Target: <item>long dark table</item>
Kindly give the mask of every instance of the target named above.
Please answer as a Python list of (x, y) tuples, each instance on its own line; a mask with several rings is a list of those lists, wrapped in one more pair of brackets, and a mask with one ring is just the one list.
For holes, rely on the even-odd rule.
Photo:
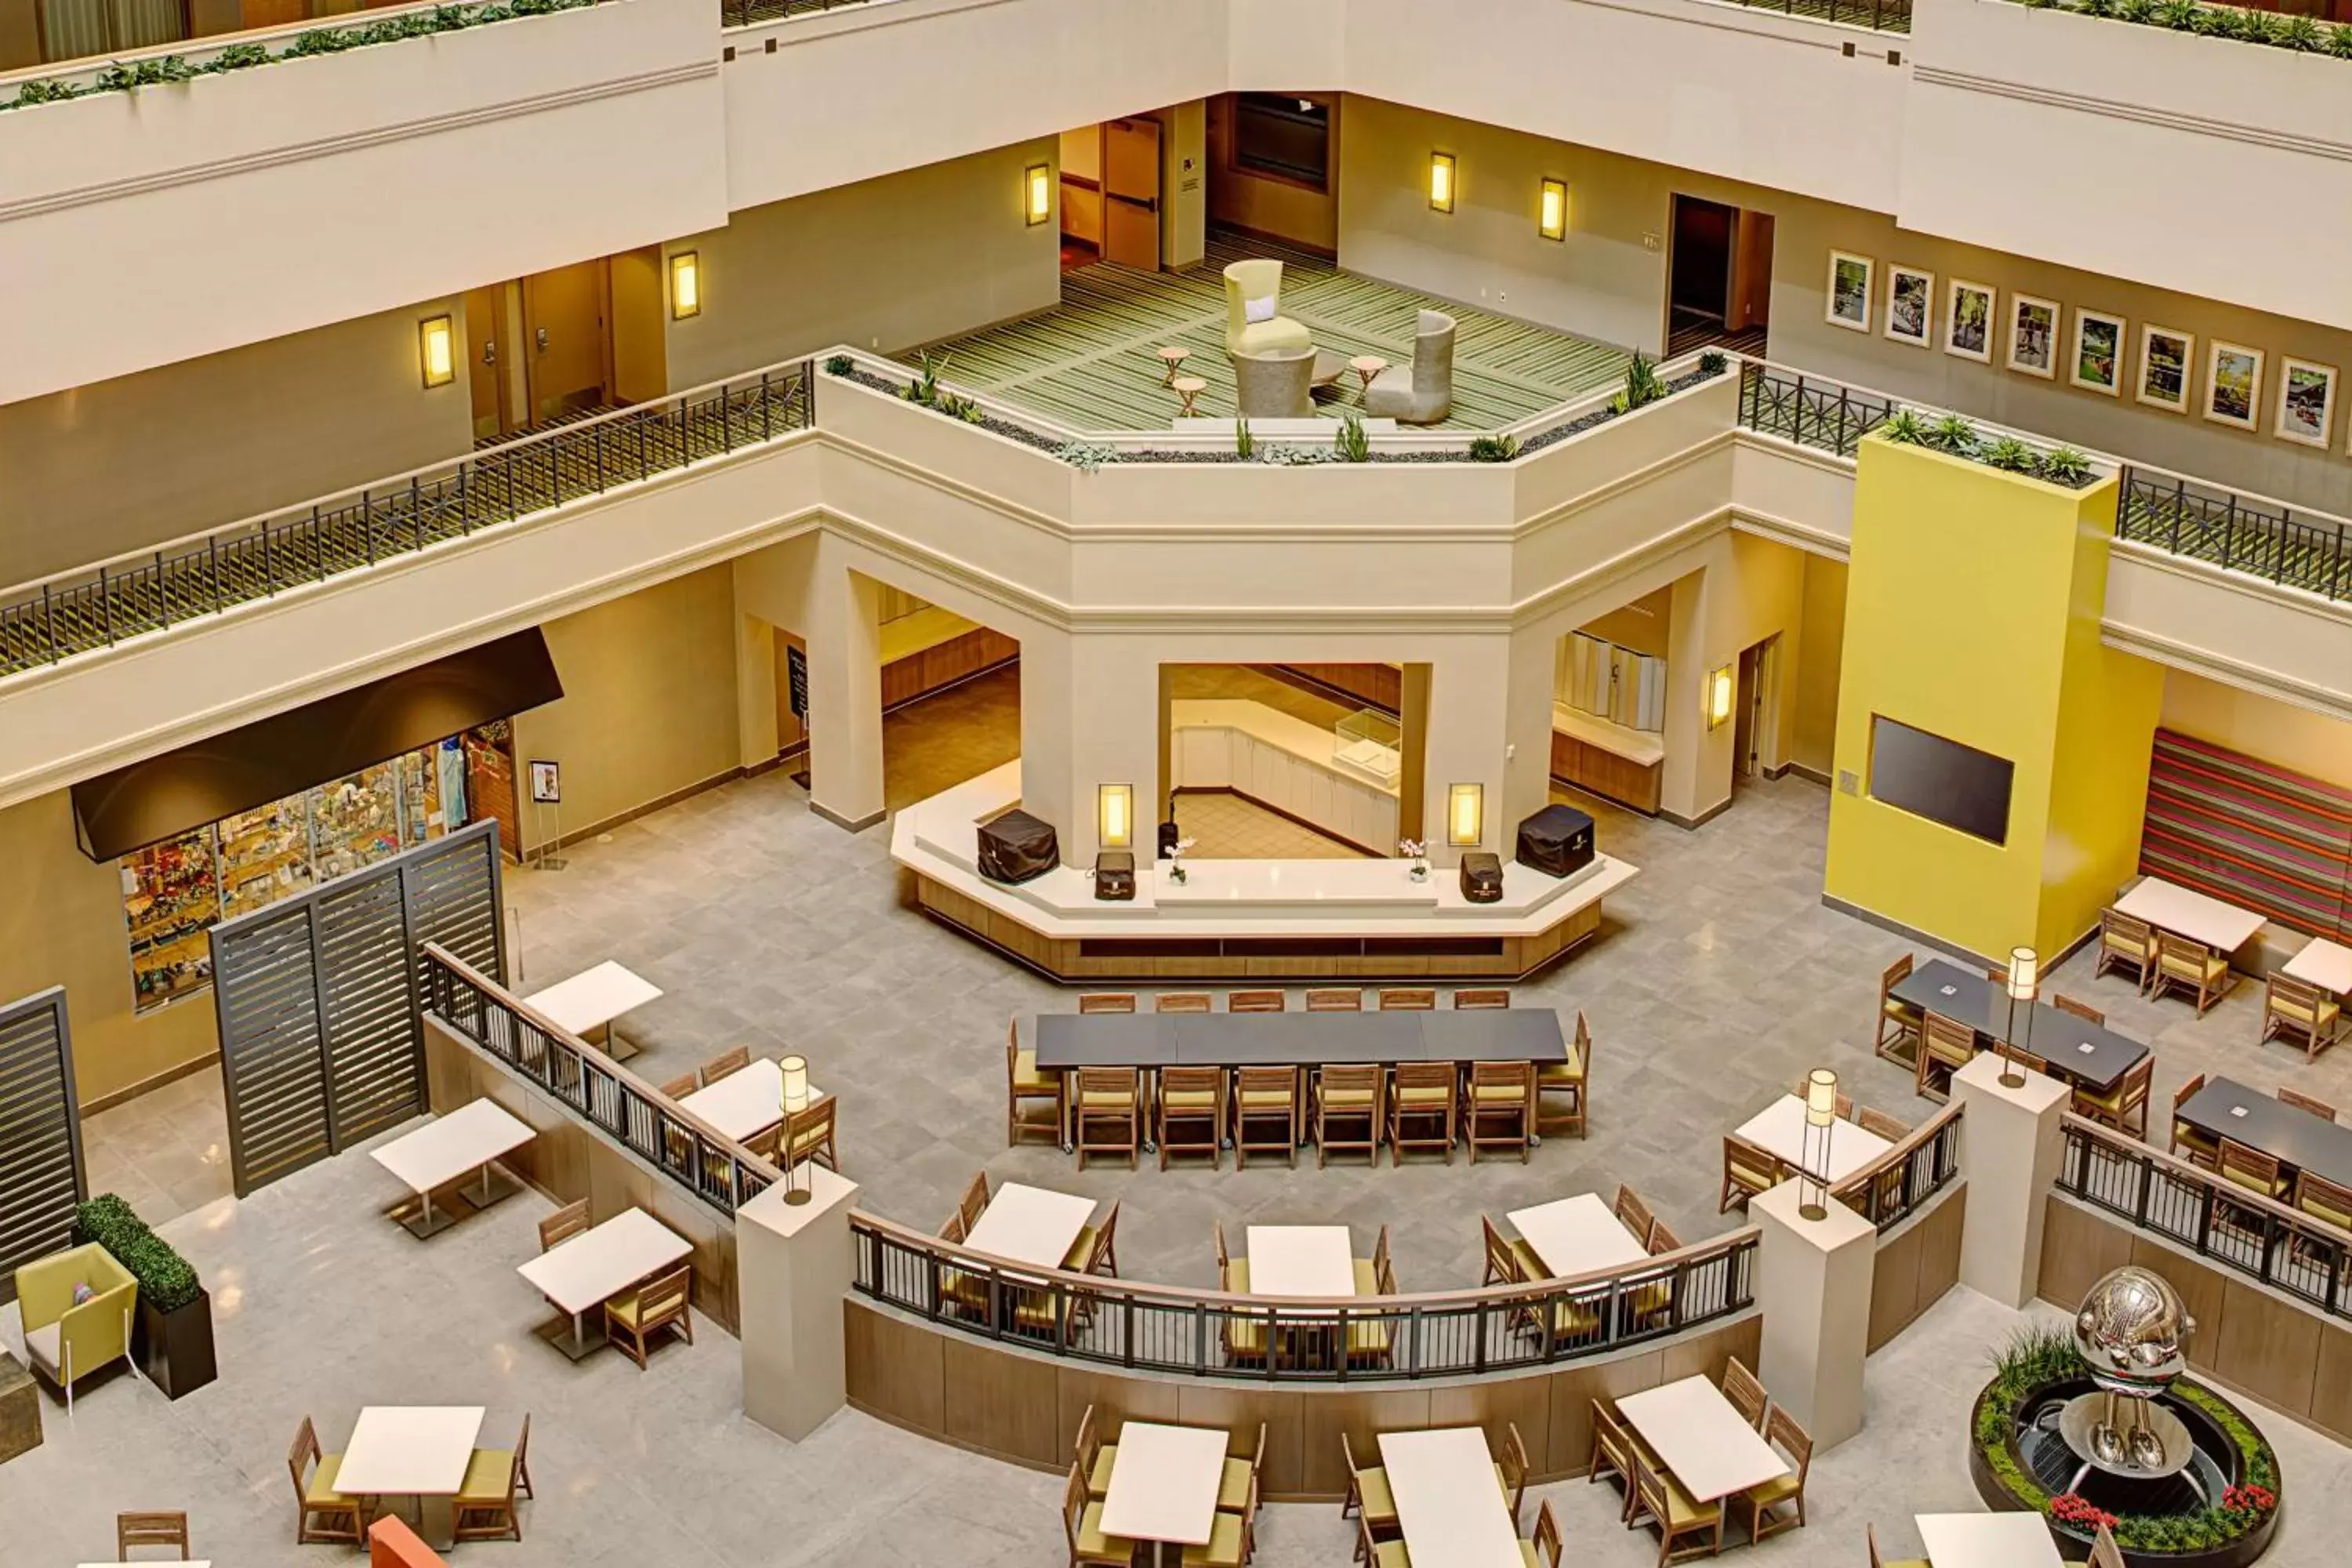
[[(2047, 1061), (2053, 1074), (2100, 1093), (2109, 1093), (2132, 1068), (2151, 1053), (2145, 1044), (2057, 1008), (2036, 1002), (2032, 1007), (2030, 1038), (2011, 1042)], [(1998, 1042), (2007, 1039), (2010, 1002), (2004, 986), (1992, 984), (1984, 974), (1938, 959), (1919, 966), (1891, 990), (1895, 999), (1968, 1025), (1979, 1035)], [(2025, 1033), (2026, 1015), (2020, 1011), (2021, 1036)]]
[(2309, 1172), (2331, 1183), (2352, 1187), (2352, 1130), (2225, 1078), (2214, 1078), (2174, 1111), (2176, 1118), (2217, 1139), (2222, 1137), (2277, 1158), (2283, 1166)]
[(1090, 1066), (1136, 1067), (1355, 1064), (1495, 1060), (1552, 1062), (1567, 1060), (1567, 1044), (1557, 1011), (1548, 1008), (1339, 1013), (1197, 1014), (1041, 1014), (1029, 1020), (1038, 1068), (1051, 1070)]

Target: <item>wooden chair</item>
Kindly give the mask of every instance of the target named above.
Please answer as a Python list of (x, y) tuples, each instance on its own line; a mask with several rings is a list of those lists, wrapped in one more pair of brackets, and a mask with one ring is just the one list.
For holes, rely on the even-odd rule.
[(2231, 987), (2228, 956), (2215, 952), (2202, 943), (2159, 930), (2156, 937), (2156, 961), (2149, 990), (2150, 998), (2161, 996), (2168, 988), (2188, 991), (2193, 994), (2200, 1017)]
[(977, 1173), (960, 1201), (958, 1214), (964, 1233), (968, 1235), (980, 1222), (990, 1202), (991, 1196), (987, 1173), (983, 1170)]
[(1907, 1039), (1916, 1053), (1924, 1021), (1924, 1010), (1894, 996), (1894, 988), (1914, 973), (1915, 956), (1906, 952), (1883, 972), (1878, 1016), (1874, 1027), (1874, 1049), (1878, 1056), (1894, 1060), (1904, 1060), (1899, 1049)]
[(2053, 998), (2053, 1005), (2057, 1009), (2095, 1025), (2104, 1026), (2105, 1016), (2103, 1011), (2061, 993)]
[[(1451, 1152), (1457, 1137), (1455, 1089), (1458, 1069), (1453, 1062), (1405, 1062), (1395, 1065), (1388, 1106), (1387, 1135), (1393, 1166), (1400, 1165), (1405, 1150), (1440, 1148), (1450, 1166)], [(1417, 1136), (1406, 1137), (1406, 1128), (1417, 1123), (1422, 1130)]]
[(342, 1455), (321, 1453), (311, 1417), (304, 1416), (288, 1453), (288, 1463), (298, 1501), (298, 1543), (335, 1542), (360, 1545), (363, 1540), (364, 1521), (361, 1500), (336, 1491), (335, 1483)]
[(1351, 1442), (1344, 1429), (1339, 1436), (1349, 1480), (1340, 1509), (1343, 1520), (1352, 1513), (1360, 1519), (1361, 1530), (1376, 1543), (1382, 1539), (1394, 1539), (1400, 1528), (1393, 1498), (1383, 1467), (1360, 1467), (1353, 1458)]
[(1868, 1107), (1858, 1109), (1855, 1119), (1858, 1127), (1891, 1142), (1900, 1141), (1912, 1131), (1909, 1124), (1888, 1113)]
[(2126, 1562), (2107, 1525), (2102, 1522), (2096, 1528), (2086, 1568), (2126, 1568)]
[(1238, 1169), (1245, 1169), (1248, 1152), (1284, 1152), (1287, 1163), (1294, 1165), (1300, 1128), (1297, 1069), (1287, 1066), (1259, 1065), (1236, 1068), (1232, 1109), (1232, 1134)]
[(2110, 967), (2123, 967), (2131, 970), (2142, 994), (2146, 994), (2152, 981), (2156, 954), (2156, 932), (2149, 923), (2110, 908), (2102, 910), (2098, 954), (2095, 963), (2094, 979), (2105, 973)]
[[(1230, 1313), (1221, 1314), (1221, 1331), (1227, 1359), (1238, 1364), (1263, 1365), (1266, 1360), (1267, 1323), (1265, 1319)], [(1246, 1295), (1251, 1290), (1248, 1258), (1236, 1261), (1230, 1258), (1221, 1222), (1212, 1221), (1221, 1288), (1229, 1294)]]
[(1718, 1213), (1727, 1212), (1735, 1205), (1743, 1206), (1753, 1197), (1769, 1190), (1783, 1178), (1781, 1163), (1772, 1153), (1736, 1134), (1723, 1135), (1723, 1172)]
[(1484, 1286), (1517, 1284), (1546, 1277), (1549, 1272), (1542, 1261), (1524, 1241), (1506, 1239), (1488, 1216), (1480, 1215), (1485, 1268)]
[(1531, 1535), (1521, 1549), (1527, 1568), (1560, 1568), (1564, 1541), (1549, 1499), (1540, 1502), (1538, 1519)]
[(1270, 1013), (1286, 1011), (1286, 993), (1279, 989), (1232, 990), (1227, 996), (1227, 1012), (1232, 1013)]
[(1874, 1524), (1866, 1524), (1865, 1530), (1870, 1568), (1933, 1568), (1927, 1559), (1891, 1560), (1883, 1557), (1875, 1542)]
[(1365, 1563), (1368, 1568), (1412, 1568), (1408, 1546), (1402, 1539), (1381, 1540), (1375, 1536), (1369, 1522), (1360, 1518), (1357, 1542), (1354, 1554), (1356, 1561)]
[(460, 1542), (473, 1540), (521, 1540), (518, 1498), (530, 1496), (527, 1465), (530, 1417), (526, 1413), (514, 1450), (474, 1448), (459, 1490), (453, 1501), (453, 1540)]
[(1644, 1203), (1628, 1184), (1621, 1184), (1615, 1195), (1613, 1209), (1615, 1216), (1630, 1234), (1638, 1238), (1645, 1238), (1649, 1233), (1654, 1217)]
[(184, 1511), (136, 1511), (117, 1513), (118, 1562), (127, 1562), (133, 1548), (153, 1547), (176, 1550), (184, 1562), (191, 1557), (187, 1516)]
[(1139, 1072), (1134, 1068), (1089, 1066), (1076, 1068), (1076, 1148), (1078, 1168), (1084, 1171), (1090, 1154), (1124, 1154), (1132, 1171), (1137, 1165), (1140, 1142)]
[[(1009, 1023), (1006, 1060), (1008, 1146), (1016, 1146), (1034, 1132), (1045, 1131), (1056, 1145), (1063, 1142), (1066, 1121), (1066, 1075), (1060, 1072), (1045, 1073), (1036, 1068), (1034, 1049), (1020, 1047), (1017, 1016)], [(1030, 1115), (1028, 1107), (1045, 1107), (1051, 1112), (1046, 1118)]]
[(2281, 1176), (2278, 1158), (2225, 1137), (2220, 1140), (2217, 1172), (2225, 1181), (2273, 1200), (2284, 1200), (2288, 1183)]
[(654, 1279), (607, 1300), (603, 1306), (607, 1339), (645, 1370), (648, 1364), (649, 1346), (654, 1335), (665, 1328), (675, 1329), (690, 1346), (693, 1342), (690, 1306), (692, 1264), (682, 1263)]
[(1620, 1512), (1621, 1521), (1629, 1518), (1637, 1499), (1633, 1476), (1639, 1440), (1607, 1405), (1594, 1398), (1590, 1403), (1592, 1444), (1587, 1471), (1588, 1485), (1612, 1475), (1623, 1489)]
[(1996, 986), (2005, 986), (2008, 977), (2006, 970), (1999, 966), (1989, 966), (1985, 972), (1989, 983)]
[[(1852, 1097), (1840, 1090), (1834, 1096), (1833, 1114), (1837, 1119), (1852, 1121), (1855, 1114), (1855, 1103)], [(1801, 1079), (1790, 1092), (1801, 1102), (1807, 1098), (1810, 1087), (1809, 1080)]]
[(1114, 1200), (1102, 1223), (1084, 1226), (1065, 1256), (1062, 1266), (1068, 1271), (1117, 1276), (1116, 1233), (1122, 1200)]
[(1382, 987), (1378, 990), (1378, 1009), (1381, 1011), (1413, 1010), (1431, 1010), (1434, 1008), (1436, 993), (1434, 987)]
[(1507, 1008), (1510, 1005), (1510, 991), (1506, 987), (1468, 987), (1455, 989), (1453, 994), (1452, 1004), (1457, 1009), (1486, 1009)]
[(778, 1162), (787, 1166), (812, 1160), (836, 1173), (839, 1169), (837, 1144), (837, 1098), (825, 1093), (800, 1112), (787, 1114), (779, 1127)]
[(966, 1241), (967, 1230), (960, 1212), (950, 1214), (947, 1221), (943, 1223), (937, 1233), (940, 1238), (960, 1246)]
[(1165, 992), (1156, 994), (1154, 999), (1154, 1012), (1164, 1014), (1204, 1014), (1213, 1011), (1213, 997), (1207, 992)]
[(1323, 1168), (1329, 1152), (1363, 1152), (1376, 1166), (1384, 1117), (1383, 1097), (1386, 1071), (1378, 1065), (1326, 1065), (1318, 1071), (1314, 1079), (1313, 1108), (1318, 1169)]
[(1750, 1542), (1759, 1542), (1781, 1529), (1804, 1527), (1805, 1520), (1804, 1490), (1813, 1444), (1808, 1433), (1786, 1410), (1776, 1405), (1770, 1411), (1765, 1429), (1768, 1442), (1779, 1448), (1790, 1464), (1791, 1473), (1772, 1479), (1739, 1495), (1748, 1512)]
[(1396, 1294), (1390, 1247), (1389, 1227), (1384, 1224), (1377, 1233), (1375, 1246), (1370, 1258), (1353, 1258), (1357, 1294), (1360, 1296), (1376, 1296)]
[[(783, 1123), (779, 1121), (751, 1134), (742, 1141), (744, 1146), (750, 1152), (772, 1165), (781, 1165)], [(713, 1168), (723, 1172), (724, 1165), (722, 1161)]]
[(1495, 1463), (1496, 1476), (1504, 1494), (1516, 1534), (1523, 1507), (1526, 1486), (1530, 1468), (1528, 1452), (1515, 1423), (1506, 1421), (1502, 1456)]
[[(1929, 1010), (1926, 1016), (1926, 1026), (1915, 1074), (1915, 1087), (1918, 1095), (1948, 1100), (1949, 1075), (1972, 1060), (1976, 1053), (1975, 1032), (1969, 1025)], [(1940, 1073), (1945, 1088), (1937, 1089), (1935, 1082)]]
[[(1586, 1133), (1589, 1076), (1593, 1049), (1592, 1038), (1583, 1011), (1578, 1011), (1573, 1039), (1565, 1060), (1539, 1064), (1536, 1076), (1536, 1131), (1538, 1136), (1568, 1131), (1581, 1139)], [(1548, 1116), (1545, 1110), (1546, 1100), (1565, 1098), (1566, 1108)]]
[(1132, 1568), (1137, 1542), (1126, 1538), (1108, 1535), (1101, 1529), (1102, 1502), (1089, 1499), (1087, 1478), (1074, 1462), (1066, 1485), (1063, 1510), (1070, 1568)]
[(680, 1100), (697, 1091), (699, 1086), (695, 1073), (688, 1072), (669, 1079), (660, 1086), (660, 1092), (666, 1097), (673, 1100)]
[(562, 1206), (539, 1221), (538, 1229), (542, 1253), (549, 1251), (569, 1239), (591, 1228), (591, 1212), (589, 1200), (583, 1199)]
[(1074, 1459), (1076, 1470), (1084, 1479), (1088, 1498), (1098, 1500), (1107, 1496), (1117, 1451), (1116, 1444), (1102, 1443), (1096, 1418), (1096, 1405), (1089, 1404), (1084, 1412), (1074, 1441)]
[[(1645, 1515), (1660, 1531), (1660, 1567), (1695, 1555), (1719, 1555), (1723, 1543), (1724, 1510), (1719, 1502), (1697, 1503), (1658, 1465), (1637, 1450), (1633, 1454), (1635, 1501), (1631, 1522), (1639, 1522)], [(1675, 1550), (1675, 1541), (1696, 1534), (1708, 1537), (1702, 1544)]]
[(2154, 1064), (2153, 1055), (2144, 1057), (2108, 1091), (2095, 1091), (2077, 1083), (2071, 1095), (2074, 1113), (2145, 1140)]
[(1344, 987), (1340, 988), (1308, 988), (1305, 994), (1305, 1007), (1307, 1012), (1360, 1012), (1362, 1008), (1362, 993), (1360, 988)]
[(1213, 1168), (1221, 1168), (1223, 1131), (1226, 1122), (1226, 1072), (1219, 1067), (1173, 1066), (1160, 1068), (1159, 1092), (1155, 1098), (1154, 1117), (1160, 1169), (1166, 1170), (1171, 1155), (1208, 1154)]
[(2307, 1060), (2336, 1041), (2342, 1016), (2341, 1005), (2336, 997), (2313, 984), (2274, 972), (2266, 981), (2263, 1023), (2257, 1043), (2264, 1042), (2277, 1035), (2303, 1037)]
[(1464, 1089), (1460, 1114), (1467, 1133), (1471, 1163), (1476, 1164), (1482, 1148), (1514, 1151), (1525, 1164), (1534, 1129), (1533, 1093), (1534, 1074), (1528, 1062), (1483, 1061), (1472, 1062), (1468, 1081)]
[(1727, 1359), (1720, 1383), (1720, 1389), (1725, 1397), (1751, 1426), (1762, 1432), (1769, 1405), (1768, 1391), (1753, 1373), (1735, 1356)]
[(1092, 993), (1080, 994), (1078, 1011), (1081, 1016), (1098, 1014), (1134, 1014), (1137, 1010), (1137, 996), (1132, 993)]
[(1679, 1250), (1683, 1245), (1664, 1221), (1654, 1217), (1645, 1243), (1648, 1253), (1653, 1257)]
[(1255, 1480), (1253, 1477), (1244, 1507), (1232, 1512), (1221, 1510), (1213, 1513), (1212, 1533), (1207, 1543), (1185, 1547), (1181, 1559), (1188, 1568), (1244, 1568), (1254, 1553), (1255, 1520), (1259, 1501)]
[(748, 1047), (739, 1047), (719, 1054), (705, 1062), (698, 1070), (701, 1086), (707, 1088), (733, 1073), (747, 1068), (751, 1058)]
[(2280, 1102), (2301, 1110), (2332, 1122), (2338, 1120), (2337, 1109), (2331, 1104), (2303, 1094), (2290, 1088), (2280, 1087), (2273, 1095)]
[(2206, 1075), (2200, 1073), (2190, 1078), (2177, 1089), (2173, 1098), (2173, 1117), (2169, 1143), (2170, 1152), (2206, 1169), (2218, 1171), (2219, 1147), (2217, 1140), (2180, 1118), (2180, 1108), (2205, 1086)]
[(1267, 1450), (1267, 1426), (1263, 1421), (1258, 1429), (1255, 1445), (1249, 1453), (1241, 1455), (1229, 1454), (1224, 1462), (1216, 1504), (1217, 1511), (1230, 1513), (1247, 1512), (1257, 1488), (1261, 1468)]

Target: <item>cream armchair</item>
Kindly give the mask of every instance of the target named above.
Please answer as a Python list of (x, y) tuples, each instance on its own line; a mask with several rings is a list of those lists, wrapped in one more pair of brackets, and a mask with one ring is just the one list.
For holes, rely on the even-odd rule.
[(1441, 422), (1450, 415), (1453, 391), (1453, 367), (1456, 323), (1450, 315), (1424, 309), (1418, 313), (1412, 366), (1381, 370), (1366, 389), (1363, 406), (1368, 416), (1392, 417), (1403, 423), (1426, 424)]
[(1277, 314), (1284, 264), (1276, 259), (1255, 258), (1230, 263), (1223, 270), (1228, 318), (1224, 338), (1229, 353), (1237, 356), (1312, 347), (1311, 334), (1306, 325)]
[[(34, 1370), (64, 1393), (70, 1413), (74, 1382), (129, 1354), (137, 1284), (131, 1274), (99, 1245), (89, 1244), (42, 1258), (17, 1269), (15, 1275), (27, 1350)], [(89, 1287), (91, 1298), (77, 1305), (73, 1297), (80, 1285)]]

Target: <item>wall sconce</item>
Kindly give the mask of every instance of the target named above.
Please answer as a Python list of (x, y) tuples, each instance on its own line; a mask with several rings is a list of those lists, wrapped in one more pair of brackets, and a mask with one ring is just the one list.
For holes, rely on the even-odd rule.
[(1568, 192), (1564, 182), (1546, 177), (1540, 184), (1538, 230), (1541, 238), (1555, 241), (1564, 241), (1568, 225)]
[(686, 320), (698, 315), (701, 308), (699, 287), (698, 254), (693, 250), (675, 253), (670, 258), (671, 313), (673, 320)]
[(428, 389), (448, 384), (455, 376), (454, 332), (452, 317), (444, 314), (423, 321), (420, 324), (420, 353), (423, 385)]
[(1707, 728), (1711, 731), (1719, 727), (1731, 717), (1734, 704), (1735, 682), (1733, 667), (1727, 665), (1712, 671), (1706, 679), (1705, 707)]
[(1454, 208), (1456, 183), (1456, 161), (1453, 154), (1435, 151), (1431, 157), (1429, 183), (1429, 205), (1441, 213), (1452, 213)]
[(1459, 847), (1476, 847), (1483, 837), (1483, 784), (1467, 783), (1450, 785), (1447, 816), (1448, 844)]
[(1107, 848), (1131, 849), (1133, 837), (1132, 787), (1124, 784), (1106, 784), (1097, 786), (1099, 846)]
[(1817, 1223), (1828, 1217), (1825, 1200), (1832, 1134), (1837, 1121), (1837, 1077), (1832, 1070), (1816, 1068), (1808, 1075), (1805, 1095), (1805, 1128), (1800, 1163), (1803, 1184), (1801, 1189), (1800, 1216)]
[(813, 1175), (810, 1186), (801, 1186), (796, 1166), (791, 1156), (791, 1142), (794, 1132), (793, 1119), (807, 1110), (810, 1100), (807, 1064), (804, 1057), (797, 1054), (782, 1057), (779, 1061), (782, 1086), (781, 1105), (785, 1124), (780, 1156), (784, 1171), (786, 1189), (783, 1201), (795, 1205), (809, 1203), (813, 1197)]
[(2013, 1053), (2019, 1047), (2017, 1022), (2019, 1003), (2026, 1004), (2026, 1043), (2021, 1047), (2030, 1051), (2030, 1041), (2038, 991), (2038, 956), (2032, 947), (2021, 946), (2013, 948), (2010, 953), (2005, 986), (2009, 1003), (2008, 1027), (2001, 1041), (2002, 1070), (1999, 1078), (2002, 1087), (2014, 1089), (2026, 1085), (2025, 1068)]
[(1029, 166), (1024, 172), (1024, 182), (1025, 222), (1030, 227), (1045, 223), (1052, 215), (1052, 189), (1050, 166), (1043, 163)]

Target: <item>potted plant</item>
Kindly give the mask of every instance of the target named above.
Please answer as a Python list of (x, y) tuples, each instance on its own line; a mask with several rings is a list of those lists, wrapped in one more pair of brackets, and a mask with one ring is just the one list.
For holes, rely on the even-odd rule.
[(1188, 872), (1181, 860), (1182, 854), (1193, 847), (1198, 840), (1194, 837), (1179, 837), (1171, 844), (1168, 858), (1168, 876), (1171, 882), (1177, 885), (1184, 885), (1188, 879)]
[(137, 1216), (126, 1202), (108, 1193), (78, 1205), (77, 1232), (80, 1240), (99, 1244), (131, 1273), (139, 1286), (131, 1352), (143, 1373), (173, 1400), (215, 1380), (216, 1367), (209, 1297), (188, 1261)]
[(1411, 859), (1412, 863), (1409, 869), (1410, 879), (1417, 883), (1426, 881), (1429, 874), (1425, 842), (1407, 838), (1399, 840), (1398, 850), (1401, 855)]

